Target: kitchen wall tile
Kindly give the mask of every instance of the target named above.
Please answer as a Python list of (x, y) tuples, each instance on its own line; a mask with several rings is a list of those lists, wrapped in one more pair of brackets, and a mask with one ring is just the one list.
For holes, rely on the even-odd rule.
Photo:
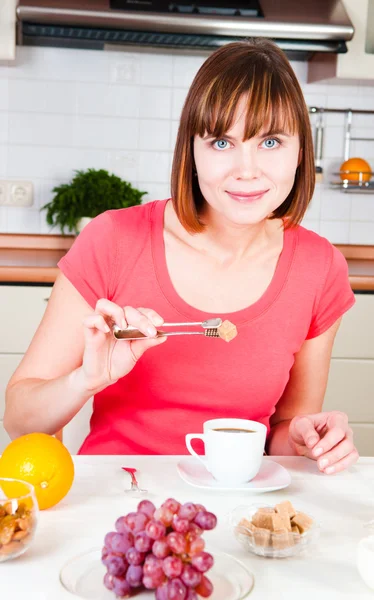
[(8, 142), (9, 136), (9, 117), (7, 112), (0, 112), (0, 144), (5, 144)]
[(302, 222), (301, 225), (307, 229), (313, 231), (318, 234), (320, 234), (320, 229), (321, 225), (319, 220), (309, 219), (305, 217)]
[(166, 199), (170, 197), (170, 183), (138, 183), (138, 189), (143, 190), (147, 190), (147, 194), (143, 198), (143, 202), (149, 202), (155, 200), (161, 200)]
[(155, 120), (148, 119), (139, 121), (139, 149), (142, 150), (157, 150), (155, 151), (169, 150), (170, 146), (170, 132), (171, 126), (170, 121), (162, 120)]
[(88, 115), (137, 118), (139, 111), (140, 87), (132, 85), (109, 85), (102, 83), (77, 83), (77, 113), (80, 115)]
[[(60, 226), (52, 226), (47, 223), (45, 219), (45, 212), (41, 212), (39, 220), (40, 224), (40, 232), (41, 234), (50, 235), (61, 235), (61, 231), (59, 227)], [(66, 230), (65, 233), (69, 233)]]
[(327, 131), (324, 136), (323, 151), (323, 158), (333, 158), (341, 156), (343, 160), (344, 148), (344, 137), (343, 130), (338, 127), (329, 127)]
[[(8, 74), (9, 79), (29, 79), (69, 81), (76, 81), (109, 82), (110, 78), (110, 66), (109, 53), (90, 50), (79, 51), (74, 49), (48, 48), (18, 46), (16, 58), (12, 68), (9, 69)], [(78, 52), (83, 52), (78, 58)]]
[(0, 111), (5, 110), (3, 111), (8, 110), (9, 106), (9, 96), (8, 98), (9, 90), (8, 92), (9, 84), (8, 79), (1, 79), (0, 77)]
[(351, 217), (352, 221), (374, 221), (374, 194), (351, 194), (352, 202), (352, 208)]
[(191, 84), (197, 72), (206, 59), (210, 54), (202, 52), (200, 55), (182, 55), (176, 54), (173, 58), (173, 83), (174, 87), (188, 88)]
[(340, 191), (330, 190), (329, 193), (324, 195), (321, 206), (321, 221), (331, 221), (335, 220), (340, 221), (349, 221), (351, 212), (351, 198), (350, 194), (345, 194)]
[(12, 112), (22, 111), (27, 112), (51, 113), (60, 114), (75, 114), (76, 110), (76, 82), (70, 82), (49, 81), (47, 86), (45, 81), (14, 79), (9, 80), (9, 107)]
[(101, 148), (112, 149), (136, 149), (138, 144), (138, 138), (139, 122), (135, 119), (105, 118), (85, 116), (80, 116), (75, 120), (75, 125), (72, 145), (76, 147), (97, 149)]
[(185, 102), (188, 90), (186, 89), (174, 89), (172, 99), (172, 113), (171, 118), (179, 121), (184, 103)]
[(42, 178), (48, 176), (54, 179), (65, 180), (73, 176), (74, 170), (92, 168), (102, 168), (106, 169), (108, 165), (108, 159), (107, 152), (99, 150), (93, 150), (88, 148), (82, 149), (45, 147), (23, 146), (11, 145), (8, 150), (8, 166), (7, 173), (10, 179), (12, 176), (23, 178)]
[(171, 89), (167, 88), (146, 87), (142, 89), (139, 104), (139, 118), (171, 119), (171, 98), (172, 94)]
[(315, 220), (319, 221), (321, 213), (321, 188), (317, 183), (311, 202), (308, 207), (304, 218), (311, 220)]
[(172, 121), (171, 124), (171, 129), (170, 146), (170, 150), (173, 151), (174, 151), (176, 141), (179, 125), (179, 121)]
[(7, 174), (8, 166), (8, 146), (0, 144), (0, 177), (5, 178), (6, 178)]
[(110, 151), (108, 154), (108, 171), (131, 183), (136, 182), (138, 177), (139, 153), (138, 151)]
[(303, 82), (306, 81), (308, 69), (308, 66), (306, 62), (298, 61), (290, 61), (291, 63), (292, 68), (298, 80)]
[(9, 207), (7, 211), (7, 233), (33, 233), (38, 234), (40, 231), (40, 216), (39, 211), (33, 208)]
[(349, 243), (354, 244), (369, 244), (374, 245), (374, 221), (368, 222), (358, 222), (352, 221), (350, 224)]
[(27, 113), (17, 113), (9, 112), (9, 140), (10, 144), (21, 144), (39, 146), (72, 146), (75, 121), (75, 117), (68, 115), (33, 114)]
[(156, 51), (153, 53), (145, 53), (140, 55), (140, 84), (144, 86), (164, 86), (171, 87), (173, 84), (173, 57), (171, 54), (161, 53)]
[(170, 160), (171, 158), (170, 153), (162, 152), (139, 152), (139, 161), (138, 180), (143, 182), (158, 183), (165, 183), (169, 181), (170, 177)]
[(321, 221), (320, 232), (322, 236), (327, 238), (331, 243), (349, 243), (349, 221)]

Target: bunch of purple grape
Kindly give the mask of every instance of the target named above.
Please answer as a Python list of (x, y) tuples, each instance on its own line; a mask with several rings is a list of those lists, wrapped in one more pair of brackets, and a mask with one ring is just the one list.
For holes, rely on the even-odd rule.
[(201, 536), (204, 530), (211, 530), (216, 526), (217, 520), (215, 515), (207, 511), (203, 505), (190, 503), (181, 504), (170, 497), (158, 509), (148, 500), (143, 500), (138, 504), (137, 511), (118, 518), (115, 524), (116, 532), (109, 532), (105, 537), (102, 553), (102, 562), (108, 568), (104, 578), (104, 585), (121, 599), (129, 597), (142, 589), (155, 590), (155, 600), (196, 600), (200, 597), (207, 598), (212, 594), (213, 585), (205, 574), (212, 566), (214, 561), (212, 555), (204, 551), (205, 543)]

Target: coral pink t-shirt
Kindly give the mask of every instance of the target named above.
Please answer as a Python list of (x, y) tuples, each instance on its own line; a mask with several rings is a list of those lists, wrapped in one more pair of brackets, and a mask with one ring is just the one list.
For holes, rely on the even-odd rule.
[(156, 201), (141, 206), (104, 212), (97, 217), (80, 233), (69, 252), (60, 261), (58, 266), (92, 308), (99, 298), (107, 298), (121, 306), (129, 305), (153, 308), (168, 322), (201, 321), (217, 315), (236, 324), (238, 336), (229, 343), (203, 336), (170, 337), (164, 344), (146, 352), (129, 374), (96, 395), (89, 433), (80, 450), (81, 454), (185, 454), (185, 433), (202, 431), (202, 423), (210, 418), (231, 417), (258, 420), (269, 426), (269, 420), (287, 384), (295, 356), (305, 340), (320, 335), (354, 304), (354, 295), (349, 285), (347, 264), (342, 254), (325, 239), (300, 226), (285, 231), (283, 248), (272, 280), (260, 299), (246, 308), (233, 313), (214, 315), (191, 307), (176, 292), (168, 274), (163, 237), (164, 210), (167, 201)]

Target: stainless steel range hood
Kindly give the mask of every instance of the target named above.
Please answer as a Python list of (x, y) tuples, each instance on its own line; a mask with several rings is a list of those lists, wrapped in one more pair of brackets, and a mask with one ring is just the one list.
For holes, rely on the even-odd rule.
[(228, 42), (249, 37), (265, 37), (273, 39), (293, 60), (307, 60), (317, 52), (328, 53), (343, 53), (347, 51), (346, 42), (353, 38), (354, 29), (341, 0), (316, 0), (312, 2), (300, 0), (202, 0), (198, 2), (157, 0), (19, 0), (17, 11), (19, 44), (94, 49), (104, 49), (115, 46), (159, 47), (164, 48), (183, 48), (189, 50), (212, 50)]

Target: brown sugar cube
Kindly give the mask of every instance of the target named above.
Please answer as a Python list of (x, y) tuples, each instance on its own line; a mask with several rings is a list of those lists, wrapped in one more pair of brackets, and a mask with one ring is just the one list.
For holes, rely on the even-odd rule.
[(286, 519), (281, 515), (275, 512), (272, 516), (272, 528), (271, 526), (272, 531), (281, 530), (285, 529), (286, 531), (288, 528), (288, 524)]
[(255, 543), (257, 546), (266, 547), (270, 547), (271, 543), (271, 535), (269, 530), (265, 528), (258, 528), (256, 527), (254, 531), (254, 539)]
[(309, 529), (310, 529), (313, 523), (313, 520), (307, 515), (305, 513), (299, 512), (293, 517), (291, 521), (292, 525), (296, 525), (298, 529), (300, 534), (302, 534)]
[(294, 516), (295, 516), (296, 512), (291, 502), (289, 501), (285, 501), (276, 505), (275, 506), (275, 511), (281, 514), (288, 513), (288, 514), (291, 520)]
[(276, 514), (258, 511), (254, 514), (252, 518), (252, 522), (257, 528), (261, 528), (269, 530), (273, 529), (273, 524), (272, 517)]
[(235, 325), (226, 319), (217, 329), (220, 339), (221, 337), (224, 341), (229, 342), (237, 336), (237, 329)]
[(283, 525), (290, 533), (291, 529), (291, 523), (290, 516), (288, 512), (288, 511), (283, 508), (279, 509), (276, 514), (280, 516), (282, 520), (284, 525)]
[(243, 517), (236, 527), (236, 530), (238, 534), (243, 534), (252, 537), (255, 527), (252, 522), (244, 518)]
[(273, 514), (275, 513), (275, 509), (274, 509), (270, 507), (260, 507), (257, 511), (258, 513)]
[(273, 549), (281, 550), (293, 545), (295, 545), (293, 541), (292, 536), (290, 536), (288, 531), (284, 528), (282, 529), (278, 529), (273, 532), (271, 537), (272, 545)]

